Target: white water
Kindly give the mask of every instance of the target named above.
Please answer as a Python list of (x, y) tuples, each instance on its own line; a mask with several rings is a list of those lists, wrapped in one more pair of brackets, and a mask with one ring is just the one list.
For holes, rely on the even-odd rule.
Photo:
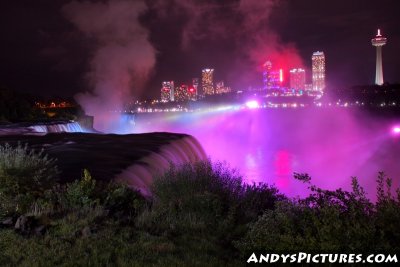
[(169, 169), (172, 163), (173, 165), (178, 166), (188, 163), (193, 163), (207, 159), (207, 155), (198, 141), (193, 136), (188, 136), (181, 139), (173, 141), (167, 145), (162, 146), (158, 153), (152, 153), (136, 162), (121, 172), (115, 179), (125, 181), (131, 186), (138, 190), (145, 196), (151, 196), (150, 187), (153, 182), (154, 177), (163, 173)]
[(70, 122), (68, 123), (63, 123), (51, 124), (45, 125), (47, 124), (30, 126), (31, 129), (36, 133), (56, 133), (65, 132), (69, 133), (80, 132), (86, 132), (81, 126), (78, 122)]
[(86, 129), (82, 128), (79, 123), (74, 121), (68, 122), (59, 122), (46, 124), (46, 123), (34, 125), (15, 124), (0, 126), (0, 136), (3, 135), (43, 135), (49, 133), (60, 133), (64, 132), (68, 133), (83, 132), (90, 132)]

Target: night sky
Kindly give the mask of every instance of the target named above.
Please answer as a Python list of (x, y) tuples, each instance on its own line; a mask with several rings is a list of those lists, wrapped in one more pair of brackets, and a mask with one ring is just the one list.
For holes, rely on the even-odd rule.
[[(268, 1), (240, 0), (246, 5), (240, 6), (239, 0), (216, 1), (174, 0), (135, 1), (131, 2), (143, 4), (138, 24), (154, 50), (155, 62), (149, 64), (150, 72), (139, 76), (147, 83), (137, 82), (140, 78), (135, 78), (132, 87), (135, 97), (155, 98), (159, 96), (160, 83), (164, 80), (174, 80), (178, 83), (190, 81), (194, 77), (200, 77), (202, 67), (215, 68), (216, 81), (222, 80), (237, 90), (261, 84), (260, 65), (269, 58), (286, 69), (302, 65), (309, 71), (312, 51), (325, 51), (328, 84), (331, 88), (373, 83), (375, 71), (375, 51), (370, 42), (379, 26), (389, 42), (383, 49), (384, 79), (390, 83), (400, 83), (400, 0), (367, 1), (363, 0), (302, 0)], [(0, 86), (40, 95), (61, 96), (72, 96), (79, 92), (93, 90), (94, 83), (90, 74), (93, 69), (93, 59), (101, 47), (110, 42), (120, 44), (134, 44), (137, 34), (130, 37), (109, 34), (100, 36), (103, 32), (93, 28), (98, 17), (92, 10), (99, 2), (106, 6), (119, 1), (91, 1), (82, 9), (82, 4), (68, 0), (17, 0), (0, 2)], [(92, 28), (83, 28), (80, 18), (85, 17), (85, 11)], [(133, 51), (132, 57), (128, 60), (135, 61), (139, 51)], [(118, 27), (124, 27), (124, 20), (120, 19)], [(129, 71), (136, 73), (137, 67), (133, 70), (128, 66)], [(140, 46), (132, 46), (137, 50), (141, 50)], [(99, 23), (106, 27), (108, 23)]]

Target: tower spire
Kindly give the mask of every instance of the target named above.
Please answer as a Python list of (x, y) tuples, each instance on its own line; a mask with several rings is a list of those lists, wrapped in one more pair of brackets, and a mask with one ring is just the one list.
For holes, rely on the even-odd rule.
[(383, 85), (384, 82), (383, 77), (382, 58), (382, 46), (383, 46), (387, 43), (387, 39), (383, 36), (381, 34), (380, 29), (377, 30), (377, 35), (371, 41), (372, 45), (376, 47), (376, 71), (375, 84), (378, 85)]

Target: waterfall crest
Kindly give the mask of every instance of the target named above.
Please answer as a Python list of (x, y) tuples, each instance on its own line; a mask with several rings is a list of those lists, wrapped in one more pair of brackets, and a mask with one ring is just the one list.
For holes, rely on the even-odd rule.
[(79, 122), (75, 121), (61, 121), (57, 122), (50, 122), (33, 124), (29, 123), (17, 123), (4, 125), (0, 126), (0, 136), (3, 135), (44, 135), (50, 133), (67, 133), (90, 132), (94, 132), (89, 130), (82, 127)]
[(79, 123), (75, 121), (70, 121), (72, 122), (62, 123), (46, 124), (29, 126), (35, 133), (58, 133), (62, 132), (71, 133), (81, 132), (85, 132), (87, 131), (83, 129)]
[(121, 180), (126, 182), (131, 186), (140, 191), (143, 196), (151, 196), (150, 187), (153, 182), (154, 177), (163, 173), (169, 169), (172, 164), (178, 166), (188, 163), (193, 163), (207, 159), (207, 155), (199, 142), (192, 136), (188, 135), (180, 139), (175, 140), (161, 147), (159, 152), (154, 152), (136, 162), (124, 170), (116, 176), (116, 180)]
[(123, 135), (111, 134), (83, 133), (69, 133), (64, 131), (81, 130), (73, 124), (67, 125), (59, 125), (53, 124), (52, 126), (46, 125), (37, 125), (35, 130), (48, 133), (45, 135), (41, 134), (9, 135), (0, 135), (0, 143), (8, 143), (12, 146), (16, 146), (20, 143), (26, 144), (31, 148), (39, 151), (43, 149), (44, 153), (57, 160), (57, 165), (62, 174), (62, 182), (71, 182), (81, 177), (83, 169), (88, 169), (95, 179), (101, 181), (119, 180), (125, 182), (146, 196), (151, 195), (150, 189), (155, 177), (162, 174), (170, 168), (171, 164), (178, 166), (189, 163), (206, 160), (207, 156), (200, 143), (191, 135), (162, 132)]

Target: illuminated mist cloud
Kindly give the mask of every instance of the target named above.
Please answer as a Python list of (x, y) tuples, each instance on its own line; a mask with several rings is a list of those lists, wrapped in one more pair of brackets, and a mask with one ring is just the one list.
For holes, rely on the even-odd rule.
[(170, 131), (191, 134), (198, 140), (212, 160), (227, 161), (231, 167), (238, 169), (244, 176), (246, 182), (253, 183), (263, 182), (277, 185), (282, 192), (291, 196), (306, 196), (309, 192), (306, 186), (300, 182), (293, 179), (293, 172), (310, 174), (313, 178), (311, 182), (323, 188), (334, 190), (340, 187), (347, 190), (351, 190), (351, 176), (358, 176), (361, 185), (365, 188), (369, 198), (375, 199), (376, 178), (379, 171), (383, 171), (390, 177), (394, 179), (393, 184), (395, 188), (400, 185), (400, 179), (396, 176), (400, 171), (397, 154), (400, 149), (400, 143), (396, 135), (398, 127), (389, 120), (385, 120), (367, 117), (361, 113), (351, 112), (347, 109), (272, 109), (252, 108), (258, 103), (254, 100), (245, 103), (246, 108), (224, 107), (216, 108), (212, 111), (187, 113), (178, 115), (174, 113), (159, 113), (139, 114), (136, 118), (136, 126), (132, 127), (132, 131), (136, 133), (159, 131)]
[(241, 33), (240, 40), (246, 40), (245, 48), (251, 60), (259, 66), (264, 63), (266, 59), (271, 60), (274, 64), (283, 68), (302, 67), (303, 63), (295, 44), (291, 43), (285, 43), (280, 40), (278, 33), (274, 31), (270, 24), (269, 20), (274, 8), (284, 4), (286, 2), (282, 0), (269, 0), (265, 1), (251, 0), (241, 0), (237, 9), (242, 18)]
[(212, 40), (227, 39), (235, 42), (238, 49), (239, 54), (247, 56), (255, 66), (261, 68), (262, 64), (268, 59), (278, 66), (284, 68), (303, 67), (303, 63), (295, 44), (282, 42), (278, 34), (273, 28), (270, 22), (270, 18), (275, 9), (285, 4), (286, 0), (239, 0), (225, 1), (222, 5), (220, 1), (212, 0), (199, 1), (193, 0), (157, 0), (154, 5), (158, 10), (161, 17), (186, 14), (186, 23), (182, 31), (182, 48), (187, 49), (195, 42), (201, 40)]
[(87, 76), (93, 91), (82, 93), (75, 97), (88, 115), (95, 116), (95, 129), (108, 132), (113, 131), (118, 127), (119, 115), (113, 115), (112, 111), (121, 110), (126, 101), (140, 94), (156, 62), (154, 48), (148, 39), (149, 31), (140, 24), (139, 17), (148, 9), (144, 1), (112, 0), (108, 1), (98, 2), (86, 1), (82, 2), (74, 1), (67, 4), (63, 7), (63, 13), (68, 20), (75, 25), (78, 30), (84, 34), (88, 41), (94, 43), (93, 56), (90, 63), (90, 71)]

